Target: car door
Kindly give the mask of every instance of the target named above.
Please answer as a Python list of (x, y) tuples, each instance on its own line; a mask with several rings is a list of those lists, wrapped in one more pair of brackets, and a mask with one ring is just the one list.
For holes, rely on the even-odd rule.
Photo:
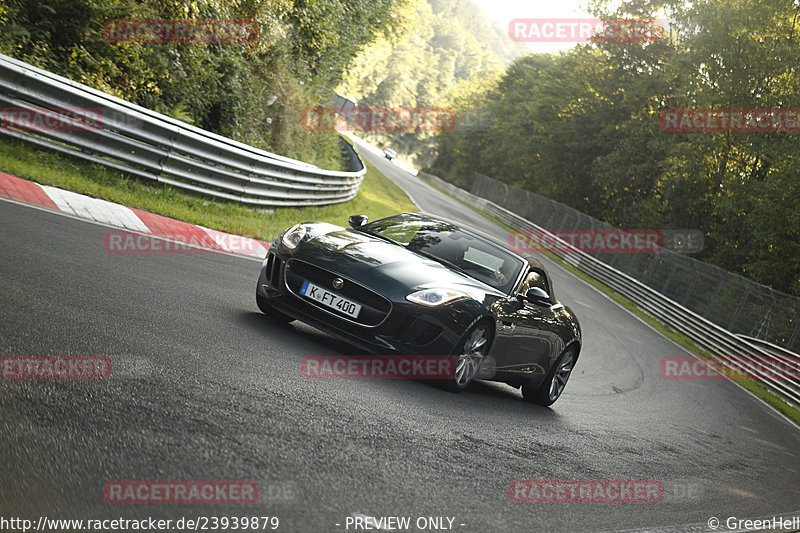
[[(557, 304), (538, 305), (513, 297), (497, 301), (492, 308), (496, 319), (496, 335), (492, 351), (494, 355), (496, 371), (505, 372), (520, 372), (528, 374), (546, 374), (563, 341), (557, 333), (557, 320), (554, 309)], [(542, 273), (530, 271), (526, 276), (518, 292), (523, 294), (532, 287), (550, 287)]]

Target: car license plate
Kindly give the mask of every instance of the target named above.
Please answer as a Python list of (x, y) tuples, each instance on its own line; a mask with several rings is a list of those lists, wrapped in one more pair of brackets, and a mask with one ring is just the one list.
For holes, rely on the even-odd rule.
[(305, 280), (301, 288), (300, 293), (321, 303), (326, 306), (339, 311), (353, 318), (357, 317), (361, 309), (361, 305), (340, 296), (324, 289)]

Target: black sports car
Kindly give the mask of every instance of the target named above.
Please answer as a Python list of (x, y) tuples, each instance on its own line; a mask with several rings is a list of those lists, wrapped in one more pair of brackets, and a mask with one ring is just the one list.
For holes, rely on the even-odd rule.
[(350, 217), (351, 230), (327, 223), (301, 223), (286, 230), (274, 241), (260, 271), (255, 295), (259, 309), (274, 319), (289, 321), (297, 319), (376, 354), (448, 355), (455, 358), (455, 373), (445, 385), (456, 392), (465, 389), (475, 378), (501, 381), (520, 388), (526, 400), (549, 406), (561, 395), (581, 351), (581, 331), (574, 313), (555, 299), (549, 275), (535, 258), (519, 256), (487, 238), (454, 222), (410, 212), (369, 223), (364, 215)]

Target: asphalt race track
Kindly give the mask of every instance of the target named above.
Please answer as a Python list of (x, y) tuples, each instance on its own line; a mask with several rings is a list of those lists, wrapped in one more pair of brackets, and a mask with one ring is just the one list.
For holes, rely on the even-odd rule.
[[(660, 377), (659, 360), (685, 352), (601, 294), (558, 268), (551, 268), (558, 298), (577, 312), (584, 331), (584, 350), (564, 395), (551, 409), (528, 405), (516, 389), (482, 381), (458, 396), (417, 380), (313, 380), (300, 377), (300, 360), (309, 355), (359, 354), (358, 350), (302, 324), (278, 325), (259, 313), (253, 300), (258, 261), (215, 253), (118, 255), (103, 251), (104, 226), (0, 200), (0, 355), (108, 355), (114, 367), (108, 380), (0, 380), (0, 436), (3, 467), (0, 471), (0, 517), (83, 519), (278, 516), (281, 531), (345, 531), (346, 519), (358, 513), (370, 516), (454, 517), (453, 531), (704, 531), (709, 518), (790, 516), (800, 510), (800, 430), (730, 381), (670, 381)], [(103, 486), (113, 480), (251, 480), (260, 484), (259, 502), (246, 505), (126, 505), (105, 503)], [(661, 481), (664, 491), (662, 502), (629, 504), (513, 503), (509, 496), (509, 483), (518, 479), (641, 479)], [(425, 211), (461, 220), (504, 239), (505, 231), (382, 159), (367, 157), (409, 192)]]

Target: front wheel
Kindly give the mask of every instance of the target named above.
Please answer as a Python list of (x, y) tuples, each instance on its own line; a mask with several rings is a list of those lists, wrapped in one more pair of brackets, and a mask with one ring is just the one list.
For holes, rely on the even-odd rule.
[(269, 304), (266, 299), (257, 292), (256, 295), (256, 302), (259, 309), (270, 318), (277, 321), (289, 323), (293, 321), (293, 318), (279, 311)]
[(573, 369), (576, 357), (571, 349), (567, 349), (560, 357), (547, 377), (538, 388), (534, 388), (532, 385), (526, 384), (522, 386), (522, 393), (525, 400), (543, 406), (550, 406), (560, 397), (564, 390)]
[(455, 376), (443, 383), (444, 388), (452, 392), (461, 392), (469, 386), (478, 374), (488, 354), (491, 340), (491, 332), (489, 326), (485, 323), (480, 323), (475, 326), (465, 335), (463, 345), (457, 350), (453, 357), (455, 365)]

